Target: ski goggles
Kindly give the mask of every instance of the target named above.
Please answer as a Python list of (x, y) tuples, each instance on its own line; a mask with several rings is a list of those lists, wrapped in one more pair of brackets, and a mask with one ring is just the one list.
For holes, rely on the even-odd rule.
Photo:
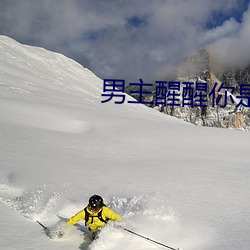
[(102, 208), (100, 208), (96, 206), (90, 205), (89, 207), (91, 211), (96, 212), (100, 210)]

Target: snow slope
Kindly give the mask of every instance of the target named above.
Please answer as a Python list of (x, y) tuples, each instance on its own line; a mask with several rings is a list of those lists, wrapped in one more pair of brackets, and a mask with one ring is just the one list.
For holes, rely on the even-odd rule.
[(235, 249), (248, 250), (250, 246), (249, 232), (250, 208), (249, 133), (239, 131), (197, 127), (165, 115), (139, 104), (127, 104), (131, 97), (127, 96), (124, 104), (118, 105), (111, 102), (101, 104), (103, 81), (91, 72), (72, 60), (61, 55), (39, 48), (22, 45), (7, 37), (0, 36), (0, 198), (1, 224), (0, 249), (79, 249), (102, 250), (106, 249), (137, 250), (163, 249), (161, 247), (109, 225), (103, 230), (98, 240), (91, 244), (82, 231), (86, 231), (82, 223), (69, 229), (63, 239), (49, 239), (35, 220), (39, 220), (53, 229), (59, 220), (58, 215), (67, 218), (79, 211), (87, 204), (89, 196), (96, 193), (102, 195), (107, 205), (113, 209), (123, 217), (123, 226), (138, 233), (173, 247), (180, 247), (186, 250), (210, 250), (215, 249), (226, 250)]

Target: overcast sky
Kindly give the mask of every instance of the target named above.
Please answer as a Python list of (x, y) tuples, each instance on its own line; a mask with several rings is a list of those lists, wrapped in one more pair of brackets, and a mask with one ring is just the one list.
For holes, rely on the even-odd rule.
[(0, 34), (6, 35), (13, 38), (22, 43), (39, 46), (62, 53), (76, 60), (102, 78), (109, 78), (124, 79), (130, 82), (138, 82), (140, 77), (146, 82), (153, 82), (159, 80), (170, 80), (168, 74), (169, 70), (174, 67), (184, 58), (201, 48), (210, 46), (214, 54), (224, 63), (243, 64), (250, 63), (250, 13), (249, 0), (0, 0)]

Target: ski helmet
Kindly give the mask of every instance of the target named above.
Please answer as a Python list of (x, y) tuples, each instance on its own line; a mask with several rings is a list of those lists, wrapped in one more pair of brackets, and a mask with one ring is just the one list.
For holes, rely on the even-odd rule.
[(103, 207), (104, 204), (103, 201), (102, 197), (98, 195), (95, 195), (91, 196), (89, 200), (89, 204), (90, 208), (94, 210), (98, 210)]

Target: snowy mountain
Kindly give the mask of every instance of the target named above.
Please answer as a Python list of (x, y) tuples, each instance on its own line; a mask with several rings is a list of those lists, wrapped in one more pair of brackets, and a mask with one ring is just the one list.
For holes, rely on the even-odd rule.
[[(169, 79), (165, 84), (166, 92), (165, 94), (166, 104), (158, 104), (156, 100), (158, 97), (161, 101), (162, 93), (159, 98), (156, 90), (159, 85), (156, 81), (153, 87), (149, 90), (144, 90), (141, 92), (151, 91), (151, 94), (143, 94), (142, 102), (152, 102), (146, 105), (167, 114), (191, 123), (196, 125), (244, 130), (248, 131), (250, 127), (250, 110), (247, 106), (248, 99), (243, 97), (250, 94), (242, 95), (239, 88), (243, 84), (250, 84), (250, 67), (242, 68), (226, 68), (222, 65), (219, 65), (210, 51), (206, 49), (202, 49), (189, 57), (182, 63), (178, 67), (176, 71), (176, 76), (174, 80)], [(126, 89), (126, 93), (139, 100), (139, 96), (131, 93), (139, 93), (139, 87), (135, 88), (128, 86)], [(174, 103), (168, 100), (173, 98), (173, 91), (175, 94)], [(175, 82), (176, 84), (171, 87), (170, 82)], [(243, 100), (245, 107), (239, 104)], [(183, 93), (189, 93), (192, 92), (190, 96)], [(179, 83), (179, 89), (177, 90), (177, 83)], [(242, 100), (239, 96), (243, 96)]]
[(126, 101), (120, 105), (113, 102), (102, 103), (103, 81), (81, 65), (62, 55), (40, 48), (23, 45), (7, 37), (0, 36), (0, 152), (1, 156), (0, 171), (0, 198), (1, 224), (0, 249), (70, 249), (111, 250), (162, 249), (162, 247), (125, 231), (113, 227), (111, 223), (103, 229), (98, 239), (91, 243), (85, 235), (86, 229), (83, 222), (67, 231), (62, 239), (50, 239), (36, 222), (37, 219), (52, 229), (59, 223), (65, 223), (58, 217), (69, 218), (86, 205), (90, 196), (96, 193), (102, 195), (106, 204), (123, 217), (122, 226), (174, 248), (180, 247), (186, 250), (210, 250), (214, 249), (227, 250), (235, 249), (248, 250), (250, 245), (249, 234), (250, 203), (249, 198), (250, 191), (249, 152), (249, 134), (241, 131), (217, 129), (195, 126), (164, 114), (140, 104), (130, 104), (126, 102), (132, 98), (126, 94)]
[[(225, 68), (223, 65), (219, 65), (213, 55), (211, 55), (210, 51), (206, 49), (202, 49), (186, 59), (184, 63), (179, 66), (176, 80), (182, 82), (186, 81), (195, 83), (200, 82), (207, 83), (208, 88), (206, 93), (207, 95), (208, 104), (202, 116), (202, 109), (198, 107), (182, 109), (177, 109), (175, 113), (181, 113), (184, 120), (196, 124), (200, 124), (204, 126), (218, 127), (239, 129), (248, 130), (250, 126), (250, 110), (241, 105), (237, 107), (241, 99), (236, 97), (240, 95), (240, 84), (250, 84), (249, 71), (248, 67), (244, 69)], [(216, 101), (212, 107), (212, 96), (210, 94), (215, 86)], [(231, 101), (230, 95), (233, 97)], [(230, 94), (233, 90), (233, 95)]]

